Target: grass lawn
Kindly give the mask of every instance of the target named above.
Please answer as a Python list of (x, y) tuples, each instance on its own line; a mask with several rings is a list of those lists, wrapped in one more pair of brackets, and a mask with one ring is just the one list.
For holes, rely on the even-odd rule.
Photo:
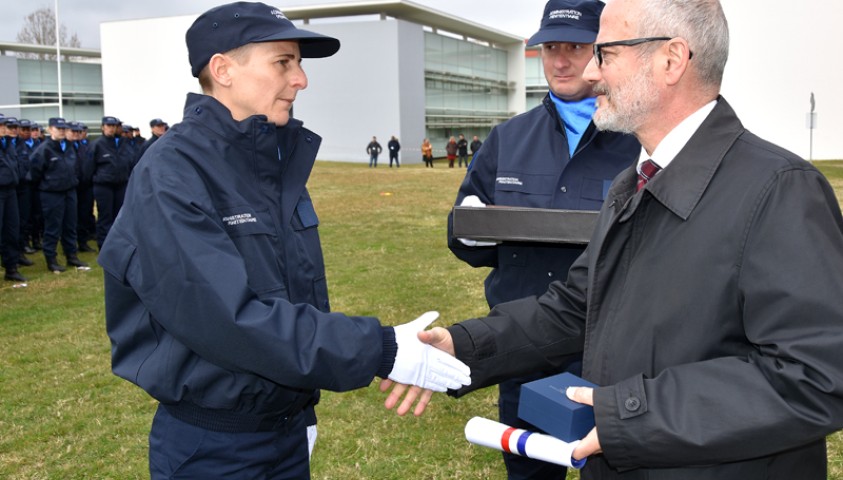
[[(12, 288), (8, 281), (0, 285), (0, 479), (120, 479), (147, 478), (147, 436), (155, 404), (142, 390), (110, 374), (109, 342), (104, 330), (102, 271), (95, 263), (95, 254), (81, 254), (94, 268), (88, 272), (48, 273), (41, 256), (31, 255), (37, 265), (20, 270), (30, 279), (28, 288)], [(486, 313), (482, 282), (487, 270), (471, 268), (452, 256), (446, 246), (446, 217), (465, 169), (417, 166), (369, 169), (365, 165), (319, 162), (311, 178), (310, 188), (319, 215), (333, 309), (353, 314), (378, 316), (385, 324), (401, 324), (432, 308), (442, 313), (439, 325)], [(342, 394), (324, 392), (319, 408), (319, 435), (313, 461), (313, 479), (505, 479), (499, 453), (467, 444), (462, 433), (465, 422), (474, 415), (496, 418), (496, 389), (486, 389), (458, 401), (437, 394), (424, 417), (398, 417), (382, 408), (383, 396), (374, 383), (368, 388)], [(830, 479), (843, 479), (843, 438), (839, 432), (829, 438)], [(843, 198), (843, 161), (817, 163), (833, 184), (839, 198)]]

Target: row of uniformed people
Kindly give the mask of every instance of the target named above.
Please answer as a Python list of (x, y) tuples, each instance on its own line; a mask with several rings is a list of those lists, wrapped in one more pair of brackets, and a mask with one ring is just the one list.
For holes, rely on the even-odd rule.
[[(33, 263), (23, 255), (43, 248), (48, 270), (59, 273), (66, 270), (57, 260), (57, 245), (61, 242), (68, 266), (87, 267), (77, 256), (77, 251), (95, 251), (86, 243), (93, 238), (101, 246), (121, 206), (129, 174), (142, 154), (167, 128), (167, 124), (158, 118), (149, 122), (154, 132), (149, 141), (139, 135), (139, 130), (122, 123), (115, 117), (107, 116), (102, 118), (103, 136), (89, 144), (86, 126), (80, 122), (67, 122), (62, 118), (51, 118), (48, 125), (49, 138), (44, 141), (40, 128), (33, 129), (30, 121), (0, 117), (2, 145), (0, 154), (0, 223), (3, 227), (0, 243), (6, 280), (21, 282), (26, 280), (17, 270), (18, 265), (29, 266)], [(97, 218), (93, 214), (94, 201), (97, 205)], [(38, 234), (43, 229), (43, 243)], [(13, 189), (16, 195), (5, 194)], [(29, 215), (38, 211), (38, 216)]]
[[(12, 281), (25, 281), (24, 277), (17, 271), (19, 265), (28, 266), (33, 264), (22, 253), (21, 235), (27, 233), (31, 215), (31, 197), (29, 181), (29, 155), (43, 139), (43, 130), (39, 125), (27, 120), (20, 120), (0, 114), (0, 259), (5, 270), (5, 279)], [(37, 217), (34, 222), (38, 222)]]

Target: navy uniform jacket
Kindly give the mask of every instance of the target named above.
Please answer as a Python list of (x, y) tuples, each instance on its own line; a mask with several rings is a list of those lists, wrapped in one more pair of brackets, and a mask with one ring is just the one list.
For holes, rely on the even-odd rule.
[(141, 145), (138, 152), (138, 162), (142, 158), (147, 149), (159, 139), (160, 137), (153, 133), (150, 138), (144, 141)]
[(92, 182), (93, 170), (93, 165), (91, 147), (90, 143), (86, 139), (74, 142), (78, 158), (76, 167), (80, 185), (90, 187)]
[[(571, 159), (565, 130), (554, 105), (548, 94), (540, 105), (495, 127), (475, 155), (456, 198), (456, 205), (460, 205), (466, 196), (475, 195), (485, 204), (554, 209), (583, 210), (599, 210), (612, 181), (617, 174), (634, 163), (640, 153), (640, 144), (633, 136), (609, 132), (599, 132), (590, 124)], [(474, 267), (494, 267), (485, 282), (487, 300), (490, 306), (530, 295), (538, 295), (546, 291), (548, 284), (555, 280), (565, 280), (570, 266), (583, 250), (582, 246), (529, 243), (503, 243), (493, 247), (467, 247), (452, 236), (452, 216), (448, 215), (448, 246), (456, 256)]]
[[(30, 158), (31, 162), (30, 175), (32, 182), (40, 191), (63, 192), (73, 189), (78, 185), (78, 179), (76, 171), (77, 158), (76, 151), (71, 142), (64, 140), (59, 141), (51, 139), (47, 139), (37, 146)], [(63, 142), (65, 146), (64, 151), (61, 146)]]
[(18, 162), (18, 171), (20, 184), (30, 184), (30, 178), (31, 162), (30, 158), (32, 153), (38, 145), (38, 142), (31, 139), (23, 141), (19, 138), (17, 142)]
[(745, 480), (750, 479), (826, 479), (825, 436), (843, 427), (843, 222), (835, 194), (823, 175), (807, 162), (747, 131), (723, 98), (667, 168), (635, 195), (636, 174), (634, 167), (620, 174), (612, 187), (586, 252), (573, 265), (566, 283), (554, 282), (543, 296), (497, 305), (486, 319), (469, 320), (450, 328), (458, 357), (472, 368), (471, 390), (557, 362), (572, 352), (583, 351), (583, 378), (601, 386), (594, 391), (595, 420), (603, 454), (589, 459), (582, 473), (583, 479)]
[(12, 137), (7, 136), (0, 138), (0, 187), (13, 187), (18, 185), (20, 176), (18, 170), (18, 154)]
[(83, 170), (93, 170), (93, 184), (122, 184), (127, 182), (135, 162), (135, 153), (127, 140), (119, 137), (119, 143), (115, 143), (115, 137), (103, 136), (95, 141), (92, 146), (90, 156), (94, 165)]
[(124, 204), (97, 259), (105, 271), (106, 326), (112, 345), (112, 365), (114, 373), (136, 384), (164, 404), (180, 404), (252, 414), (284, 413), (316, 397), (320, 388), (341, 391), (367, 386), (376, 374), (385, 377), (391, 371), (396, 349), (392, 327), (382, 328), (377, 319), (331, 313), (315, 211), (305, 186), (322, 139), (293, 119), (281, 129), (257, 115), (237, 123), (226, 108), (210, 96), (188, 94), (183, 123), (176, 125), (150, 148), (131, 176)]

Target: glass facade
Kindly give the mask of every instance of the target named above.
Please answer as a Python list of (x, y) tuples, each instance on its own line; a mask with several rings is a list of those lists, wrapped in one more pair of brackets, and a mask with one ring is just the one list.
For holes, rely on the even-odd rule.
[(462, 134), (470, 141), (475, 134), (484, 140), (493, 126), (511, 117), (513, 113), (508, 111), (508, 95), (512, 88), (507, 79), (507, 52), (500, 49), (431, 32), (425, 32), (425, 116), (426, 136), (433, 143), (435, 156), (444, 156), (444, 147), (450, 137)]
[[(80, 121), (86, 123), (90, 130), (98, 131), (103, 112), (102, 66), (98, 63), (70, 62), (61, 62), (63, 116), (69, 121)], [(23, 59), (18, 59), (18, 76), (20, 99), (22, 105), (58, 102), (58, 86), (57, 65), (54, 61)], [(45, 125), (48, 118), (58, 116), (58, 107), (33, 107), (22, 110), (21, 116)]]
[(545, 95), (547, 94), (548, 88), (541, 58), (540, 47), (528, 47), (525, 51), (525, 71), (526, 109), (529, 110), (540, 104)]

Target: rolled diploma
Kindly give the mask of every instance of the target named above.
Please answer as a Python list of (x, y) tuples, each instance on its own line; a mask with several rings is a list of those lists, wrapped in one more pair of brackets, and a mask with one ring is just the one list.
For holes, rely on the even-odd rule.
[(586, 464), (586, 459), (574, 460), (572, 454), (579, 441), (568, 443), (549, 435), (519, 429), (494, 421), (479, 417), (474, 417), (467, 422), (465, 429), (466, 438), (469, 442), (486, 447), (531, 458), (578, 469), (582, 468)]

